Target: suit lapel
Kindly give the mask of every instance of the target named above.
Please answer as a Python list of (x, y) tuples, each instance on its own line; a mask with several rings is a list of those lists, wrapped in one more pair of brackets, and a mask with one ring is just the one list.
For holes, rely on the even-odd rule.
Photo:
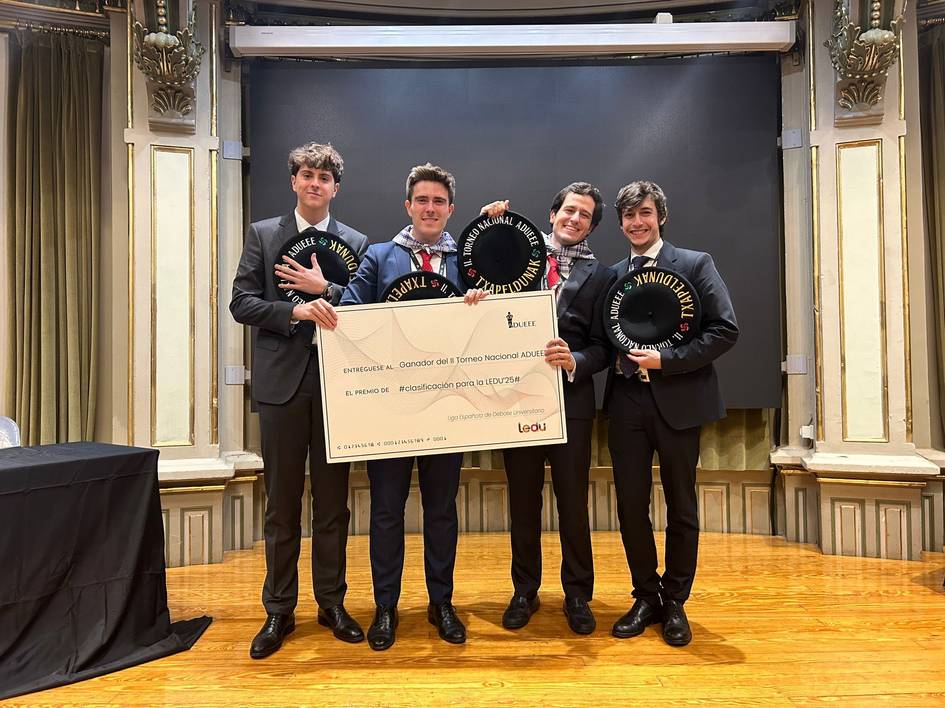
[(659, 267), (663, 267), (671, 270), (678, 271), (678, 260), (677, 249), (672, 244), (665, 240), (658, 256), (656, 264)]
[(329, 222), (327, 226), (327, 232), (329, 233), (343, 238), (343, 237), (339, 230), (338, 223), (334, 217), (330, 215)]
[(458, 252), (454, 252), (442, 255), (446, 258), (446, 277), (461, 290), (463, 289), (463, 283), (459, 275), (458, 262)]
[(393, 244), (392, 253), (392, 257), (394, 264), (393, 272), (390, 279), (395, 278), (410, 272), (414, 269), (408, 250), (404, 247), (398, 244)]
[(629, 270), (630, 261), (629, 257), (622, 260), (615, 264), (611, 267), (616, 273), (618, 278), (619, 278), (627, 274)]
[(557, 303), (557, 310), (559, 314), (567, 310), (575, 296), (592, 272), (594, 261), (591, 259), (575, 259), (572, 263), (571, 270), (568, 277), (565, 281)]
[(297, 226), (294, 214), (294, 212), (284, 216), (280, 219), (279, 228), (275, 233), (272, 239), (272, 243), (276, 252), (280, 251), (288, 240), (298, 234)]

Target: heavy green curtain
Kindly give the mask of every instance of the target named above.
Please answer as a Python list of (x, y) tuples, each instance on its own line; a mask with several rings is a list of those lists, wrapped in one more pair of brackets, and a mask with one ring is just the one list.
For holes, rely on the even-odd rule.
[[(932, 306), (934, 329), (931, 335), (935, 337), (937, 353), (934, 366), (937, 376), (939, 401), (945, 403), (945, 26), (938, 26), (920, 34), (920, 82), (924, 183), (929, 251), (932, 280), (933, 298)], [(945, 428), (941, 432), (945, 436)]]
[(6, 295), (8, 314), (13, 326), (11, 341), (13, 366), (6, 373), (10, 400), (5, 403), (20, 427), (24, 444), (40, 444), (91, 439), (94, 431), (98, 324), (103, 46), (101, 42), (65, 34), (21, 32), (12, 37), (11, 158), (7, 170), (10, 211)]

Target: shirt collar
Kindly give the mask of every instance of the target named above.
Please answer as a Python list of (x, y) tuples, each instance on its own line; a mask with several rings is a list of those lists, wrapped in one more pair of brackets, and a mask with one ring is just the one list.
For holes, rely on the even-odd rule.
[(636, 256), (648, 256), (652, 261), (656, 261), (664, 242), (660, 236), (644, 253), (638, 253), (631, 247), (630, 259)]
[(322, 220), (316, 224), (311, 224), (304, 219), (299, 212), (297, 208), (294, 213), (298, 232), (302, 233), (305, 229), (313, 227), (317, 230), (322, 231), (327, 231), (331, 218), (329, 214)]

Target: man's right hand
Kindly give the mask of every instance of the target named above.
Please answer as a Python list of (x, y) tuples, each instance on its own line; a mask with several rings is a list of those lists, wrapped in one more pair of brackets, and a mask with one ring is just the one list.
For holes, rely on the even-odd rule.
[(306, 303), (297, 305), (293, 308), (292, 319), (300, 321), (305, 320), (313, 321), (319, 326), (329, 330), (336, 329), (338, 319), (336, 310), (327, 300), (321, 299), (317, 299)]
[(490, 217), (497, 217), (503, 215), (509, 208), (509, 200), (498, 200), (483, 206), (480, 212), (481, 215), (486, 215)]

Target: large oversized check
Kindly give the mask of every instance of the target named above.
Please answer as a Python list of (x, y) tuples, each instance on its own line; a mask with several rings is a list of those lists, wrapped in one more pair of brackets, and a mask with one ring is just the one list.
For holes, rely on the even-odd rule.
[(567, 442), (561, 370), (544, 362), (544, 345), (558, 333), (554, 293), (544, 292), (490, 296), (471, 307), (458, 298), (437, 299), (345, 307), (339, 310), (336, 330), (318, 330), (318, 350), (328, 463)]

